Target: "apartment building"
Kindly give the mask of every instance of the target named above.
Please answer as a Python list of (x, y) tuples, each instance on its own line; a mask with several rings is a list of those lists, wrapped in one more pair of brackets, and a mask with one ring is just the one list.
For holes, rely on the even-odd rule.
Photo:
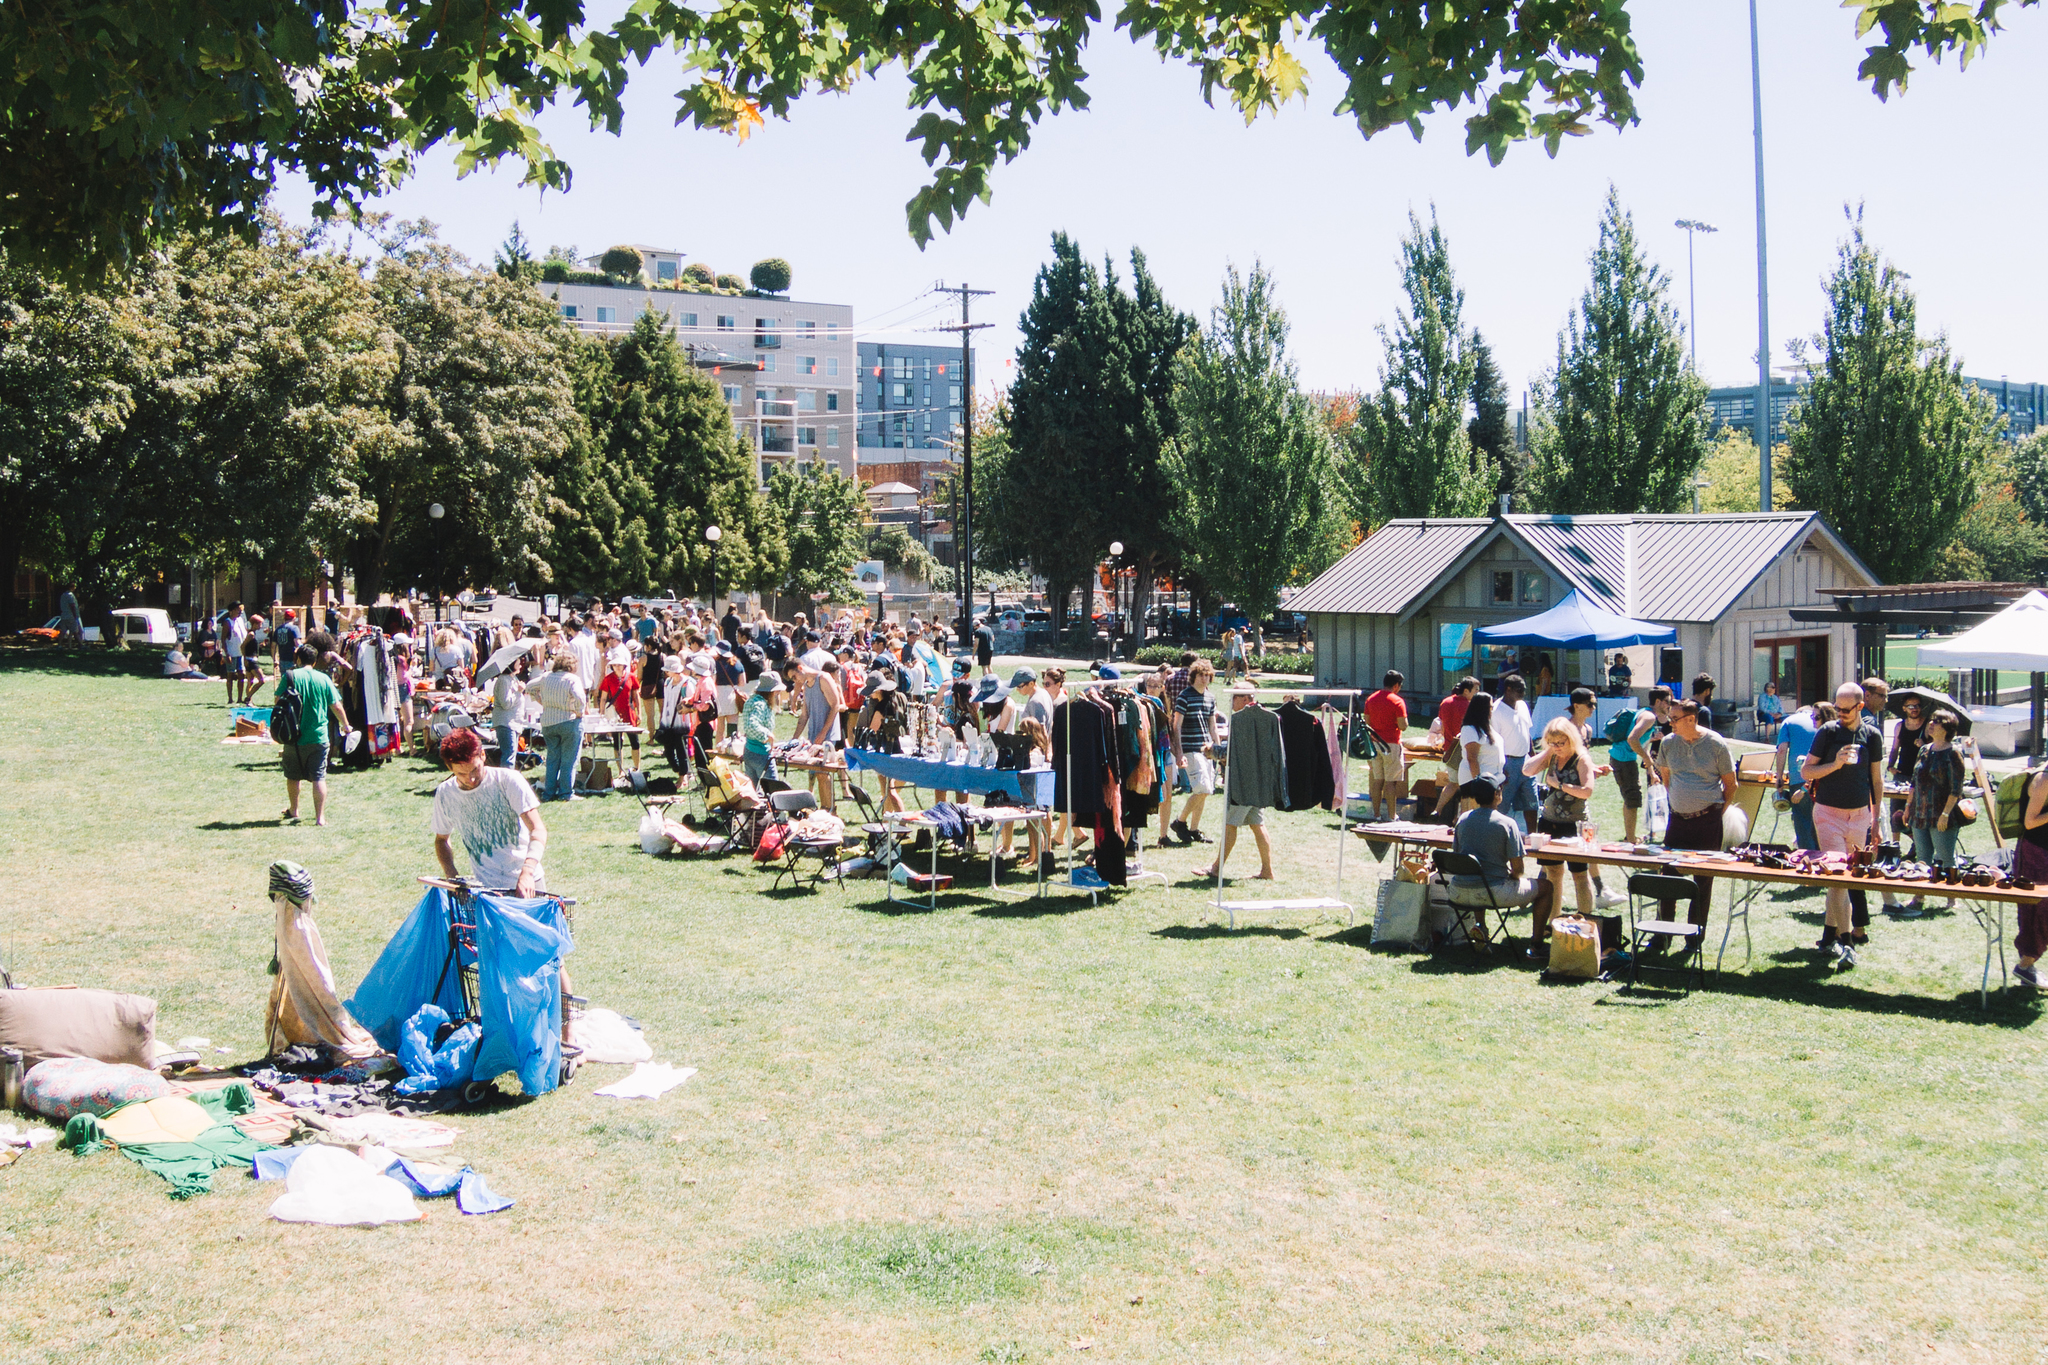
[(900, 344), (862, 341), (858, 345), (859, 388), (855, 404), (859, 415), (858, 444), (864, 450), (943, 450), (958, 439), (956, 430), (963, 421), (964, 380), (961, 351), (959, 346)]
[[(625, 334), (644, 311), (664, 316), (683, 347), (720, 384), (737, 429), (757, 452), (763, 482), (778, 464), (828, 459), (850, 478), (858, 477), (855, 443), (856, 358), (850, 305), (692, 291), (644, 284), (625, 286), (541, 282), (535, 287), (584, 333), (606, 336)], [(659, 271), (667, 262), (657, 253), (648, 270)]]

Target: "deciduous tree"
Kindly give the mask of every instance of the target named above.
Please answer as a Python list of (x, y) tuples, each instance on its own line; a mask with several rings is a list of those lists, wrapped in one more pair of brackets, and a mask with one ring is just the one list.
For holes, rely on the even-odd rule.
[(826, 461), (811, 461), (800, 467), (779, 467), (769, 479), (767, 497), (772, 519), (781, 527), (787, 542), (787, 561), (779, 587), (784, 594), (804, 598), (845, 589), (863, 553), (866, 506), (858, 486)]

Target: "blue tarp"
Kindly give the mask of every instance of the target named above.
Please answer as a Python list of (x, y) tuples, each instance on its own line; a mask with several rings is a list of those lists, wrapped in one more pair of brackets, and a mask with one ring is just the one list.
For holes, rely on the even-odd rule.
[(1477, 641), (1491, 645), (1541, 646), (1564, 650), (1604, 650), (1631, 646), (1675, 643), (1675, 628), (1622, 616), (1594, 606), (1575, 589), (1562, 602), (1545, 612), (1520, 620), (1476, 630)]
[[(474, 893), (481, 1035), (472, 1072), (479, 1080), (514, 1071), (526, 1095), (548, 1094), (559, 1084), (561, 1056), (561, 960), (573, 947), (564, 908), (552, 899), (526, 900)], [(384, 1050), (397, 1053), (406, 1023), (423, 1004), (435, 1004), (455, 1018), (464, 1009), (455, 969), (442, 973), (447, 960), (452, 896), (447, 890), (432, 886), (395, 933), (346, 1005), (351, 1015), (370, 1031)]]
[(931, 790), (1006, 794), (1017, 798), (1025, 805), (1048, 807), (1052, 806), (1055, 775), (1051, 769), (1018, 771), (983, 768), (973, 765), (940, 763), (898, 754), (851, 748), (845, 751), (850, 769), (875, 771), (878, 775)]

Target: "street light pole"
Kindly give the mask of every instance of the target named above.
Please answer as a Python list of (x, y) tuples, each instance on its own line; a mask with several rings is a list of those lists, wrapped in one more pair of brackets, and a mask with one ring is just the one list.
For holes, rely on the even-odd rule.
[(1692, 368), (1697, 372), (1696, 269), (1694, 261), (1694, 235), (1699, 232), (1714, 233), (1718, 231), (1716, 227), (1703, 221), (1691, 219), (1678, 219), (1674, 225), (1687, 231), (1688, 240), (1688, 276), (1689, 324)]
[(939, 330), (958, 330), (962, 344), (961, 515), (955, 530), (956, 557), (962, 606), (960, 623), (963, 633), (968, 631), (973, 609), (972, 534), (972, 466), (973, 384), (971, 339), (973, 331), (985, 328), (991, 324), (972, 324), (970, 320), (971, 297), (991, 295), (992, 290), (974, 290), (964, 283), (956, 288), (938, 287), (937, 292), (958, 293), (963, 316), (958, 326)]
[(1773, 505), (1769, 359), (1770, 336), (1768, 323), (1766, 225), (1760, 67), (1760, 45), (1756, 2), (1749, 0), (1749, 18), (1751, 30), (1757, 260), (1757, 285), (1759, 321), (1758, 368), (1758, 396), (1755, 415), (1755, 436), (1759, 457), (1760, 512), (1769, 513)]
[(715, 616), (717, 588), (716, 557), (722, 535), (722, 529), (714, 523), (706, 526), (704, 534), (710, 548), (710, 576), (709, 607)]
[(445, 508), (440, 502), (434, 502), (427, 509), (430, 520), (433, 524), (435, 551), (435, 591), (437, 620), (446, 619), (441, 613), (444, 596), (442, 568), (442, 533), (441, 524), (445, 516)]

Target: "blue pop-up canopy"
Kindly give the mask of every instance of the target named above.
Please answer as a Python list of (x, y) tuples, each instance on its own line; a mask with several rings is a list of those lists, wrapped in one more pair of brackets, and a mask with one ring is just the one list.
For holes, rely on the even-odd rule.
[(1521, 620), (1475, 630), (1476, 639), (1482, 644), (1541, 646), (1564, 650), (1603, 650), (1637, 645), (1668, 644), (1676, 642), (1676, 629), (1619, 615), (1593, 606), (1575, 589), (1560, 604), (1542, 613)]

